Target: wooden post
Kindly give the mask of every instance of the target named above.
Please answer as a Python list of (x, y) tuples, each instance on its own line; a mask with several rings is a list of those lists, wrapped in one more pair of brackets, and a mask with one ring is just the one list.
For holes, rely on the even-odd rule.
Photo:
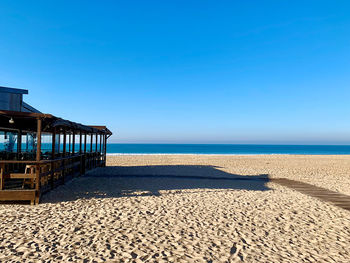
[(82, 152), (82, 133), (80, 130), (79, 141), (80, 139), (79, 150), (79, 154), (83, 153)]
[(3, 190), (4, 186), (4, 178), (5, 168), (5, 164), (1, 163), (3, 164), (0, 164), (0, 190)]
[(84, 150), (83, 165), (83, 174), (85, 174), (86, 170), (86, 150), (87, 144), (86, 146), (87, 142), (87, 134), (85, 131), (84, 136)]
[(93, 147), (93, 135), (91, 132), (90, 137), (90, 150), (89, 159), (88, 164), (89, 162), (88, 166), (89, 164), (89, 169), (93, 168), (92, 167), (93, 162), (92, 158), (93, 154), (92, 153), (93, 149), (92, 151)]
[(54, 162), (53, 160), (50, 164), (51, 167), (50, 170), (51, 168), (50, 173), (50, 184), (52, 190), (54, 187), (54, 173), (55, 167)]
[(61, 151), (60, 146), (61, 139), (60, 135), (60, 131), (58, 131), (58, 133), (56, 129), (56, 146), (55, 149), (58, 155), (60, 154), (60, 149)]
[(42, 121), (39, 117), (37, 120), (37, 146), (36, 157), (36, 161), (40, 161), (41, 159), (41, 133)]
[(64, 130), (63, 135), (63, 157), (67, 156), (66, 155), (66, 130)]
[(22, 136), (22, 131), (20, 130), (18, 130), (18, 134), (17, 145), (17, 152), (18, 154), (21, 153)]
[(55, 159), (56, 143), (56, 128), (54, 128), (52, 135), (52, 158), (50, 159), (54, 160)]
[[(66, 131), (64, 128), (63, 133), (63, 157), (66, 157)], [(65, 168), (66, 161), (67, 160), (63, 159), (61, 164), (63, 169), (62, 168), (63, 183), (65, 182), (66, 169)]]
[(86, 146), (87, 142), (87, 133), (85, 133), (84, 136), (84, 154), (86, 154), (86, 150), (87, 144)]
[(74, 156), (75, 152), (75, 133), (73, 130), (72, 137), (73, 135), (72, 146), (72, 153)]
[(69, 134), (69, 155), (71, 155), (71, 134)]
[(95, 148), (95, 152), (97, 152), (98, 140), (98, 135), (96, 132), (96, 140), (95, 144), (96, 142)]
[(37, 164), (36, 167), (36, 191), (35, 204), (38, 204), (39, 203), (40, 195), (40, 186), (41, 182), (40, 173), (40, 164)]
[(105, 133), (104, 138), (104, 166), (106, 166), (106, 158), (107, 144), (107, 136)]
[(98, 156), (97, 152), (98, 142), (98, 135), (96, 132), (96, 136), (95, 149), (95, 154), (94, 152), (95, 159), (94, 157), (95, 161), (95, 167), (97, 167), (98, 163), (97, 156)]
[(104, 135), (100, 134), (100, 155), (99, 159), (100, 165), (101, 167), (103, 160), (103, 136)]
[[(41, 159), (41, 137), (42, 121), (39, 117), (37, 120), (37, 146), (36, 157), (36, 161), (40, 161)], [(36, 183), (35, 188), (36, 190), (35, 203), (37, 203), (39, 202), (40, 194), (40, 166), (38, 163), (36, 166)], [(32, 203), (33, 205), (33, 200)]]
[(102, 153), (102, 134), (100, 134), (100, 153)]
[(90, 151), (92, 154), (93, 144), (93, 134), (90, 134), (91, 138), (90, 139), (91, 143), (90, 144)]
[[(52, 135), (52, 158), (50, 159), (54, 160), (55, 159), (56, 143), (56, 128), (54, 128)], [(51, 163), (51, 176), (50, 181), (51, 189), (55, 188), (54, 187), (54, 182), (55, 172), (56, 166), (55, 168), (55, 163), (53, 160)]]

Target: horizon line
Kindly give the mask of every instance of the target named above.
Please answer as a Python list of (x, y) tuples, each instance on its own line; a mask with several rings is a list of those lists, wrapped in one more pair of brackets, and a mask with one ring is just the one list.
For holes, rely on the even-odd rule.
[(154, 144), (165, 145), (169, 144), (182, 145), (274, 145), (295, 146), (345, 146), (350, 146), (350, 143), (321, 143), (287, 143), (289, 142), (283, 143), (224, 143), (220, 142), (216, 143), (216, 142), (201, 143), (195, 142), (190, 143), (188, 142), (108, 142), (108, 144)]

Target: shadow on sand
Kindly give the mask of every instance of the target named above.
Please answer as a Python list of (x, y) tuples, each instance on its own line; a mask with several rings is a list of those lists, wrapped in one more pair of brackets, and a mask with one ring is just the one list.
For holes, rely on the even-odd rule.
[[(164, 194), (159, 192), (163, 190), (217, 189), (245, 190), (262, 191), (271, 190), (265, 185), (268, 181), (268, 175), (264, 174), (258, 175), (243, 175), (231, 174), (219, 169), (222, 167), (202, 165), (164, 165), (162, 166), (108, 166), (103, 168), (99, 168), (89, 172), (84, 176), (77, 178), (70, 182), (64, 185), (59, 187), (43, 196), (41, 203), (53, 203), (65, 201), (72, 201), (80, 199), (121, 197), (146, 195), (147, 196), (158, 196)], [(179, 193), (181, 191), (173, 191), (171, 194)]]

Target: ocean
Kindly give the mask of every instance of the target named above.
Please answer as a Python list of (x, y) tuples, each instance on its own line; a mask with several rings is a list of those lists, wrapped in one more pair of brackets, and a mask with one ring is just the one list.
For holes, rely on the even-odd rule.
[[(251, 144), (137, 144), (115, 143), (108, 143), (107, 148), (107, 154), (220, 154), (243, 155), (266, 154), (290, 154), (313, 155), (345, 155), (350, 154), (350, 145), (273, 145)], [(42, 143), (42, 150), (44, 152), (51, 151), (52, 147), (50, 143)], [(0, 151), (4, 150), (4, 143), (0, 143)], [(75, 150), (79, 151), (79, 144), (75, 144)], [(23, 144), (22, 147), (22, 151), (25, 151), (27, 145)], [(14, 153), (18, 147), (15, 143), (13, 149)], [(87, 143), (87, 150), (89, 151), (91, 145)], [(62, 143), (59, 148), (62, 150)], [(95, 150), (95, 143), (93, 146)]]
[(350, 154), (350, 145), (271, 145), (249, 144), (134, 144), (108, 143), (107, 148), (107, 153), (110, 154), (227, 154), (237, 155), (272, 154), (290, 154), (313, 155), (345, 155)]

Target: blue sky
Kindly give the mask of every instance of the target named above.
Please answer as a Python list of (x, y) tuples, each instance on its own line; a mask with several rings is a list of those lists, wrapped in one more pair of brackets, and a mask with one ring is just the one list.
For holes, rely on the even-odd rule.
[(350, 144), (350, 1), (344, 1), (7, 1), (1, 0), (0, 5), (0, 86), (30, 89), (25, 100), (42, 111), (87, 124), (106, 124), (114, 133), (111, 142), (240, 143), (267, 143)]

